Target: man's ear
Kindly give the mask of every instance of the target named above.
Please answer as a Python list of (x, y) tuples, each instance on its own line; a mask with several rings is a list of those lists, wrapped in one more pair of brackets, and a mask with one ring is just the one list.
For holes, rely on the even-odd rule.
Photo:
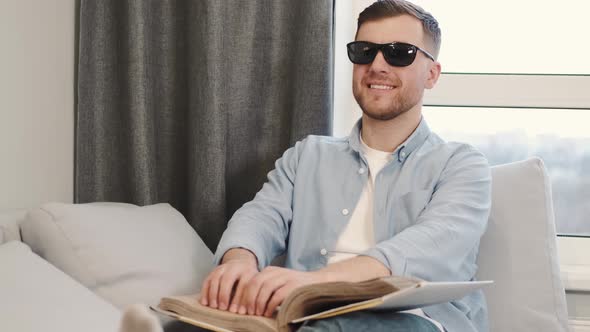
[(425, 85), (426, 90), (427, 89), (432, 89), (436, 84), (440, 76), (441, 72), (441, 65), (438, 61), (434, 61), (429, 64), (429, 70)]

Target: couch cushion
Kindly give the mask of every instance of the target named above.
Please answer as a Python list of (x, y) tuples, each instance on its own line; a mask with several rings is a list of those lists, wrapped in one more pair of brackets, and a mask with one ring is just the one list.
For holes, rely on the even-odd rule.
[(159, 204), (142, 207), (129, 204), (113, 203), (72, 204), (51, 203), (30, 212), (21, 226), (23, 241), (31, 246), (34, 251), (90, 289), (120, 308), (136, 303), (157, 304), (162, 296), (191, 293), (199, 290), (201, 282), (212, 267), (212, 253), (187, 222), (183, 216), (168, 204)]
[(482, 239), (478, 261), (479, 268), (477, 277), (481, 280), (494, 279), (494, 284), (484, 290), (488, 302), (491, 331), (567, 331), (567, 312), (564, 289), (561, 281), (556, 246), (556, 236), (550, 183), (542, 161), (536, 157), (525, 161), (492, 167), (492, 207), (487, 230)]
[(20, 241), (21, 239), (19, 228), (19, 224), (24, 220), (27, 210), (22, 210), (16, 209), (14, 210), (0, 211), (0, 244), (11, 241)]
[(95, 332), (116, 331), (120, 320), (120, 311), (62, 272), (36, 255), (23, 242), (13, 241), (0, 246), (0, 264), (1, 268), (0, 279), (0, 331), (36, 332), (43, 331), (76, 331)]

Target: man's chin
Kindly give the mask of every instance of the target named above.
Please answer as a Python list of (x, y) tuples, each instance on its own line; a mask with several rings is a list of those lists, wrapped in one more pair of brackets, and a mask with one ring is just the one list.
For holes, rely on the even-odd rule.
[(364, 115), (374, 120), (381, 121), (388, 121), (393, 119), (397, 117), (399, 114), (398, 112), (386, 111), (378, 112), (380, 111), (369, 111), (362, 109)]

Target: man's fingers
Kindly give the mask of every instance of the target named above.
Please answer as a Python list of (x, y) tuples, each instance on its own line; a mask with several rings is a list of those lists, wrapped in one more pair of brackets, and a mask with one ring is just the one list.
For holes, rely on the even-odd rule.
[(228, 310), (235, 313), (272, 317), (275, 313), (276, 309), (295, 287), (314, 282), (310, 274), (274, 267), (269, 267), (260, 272), (242, 264), (237, 265), (226, 263), (225, 265), (217, 267), (206, 279), (202, 285), (200, 302), (204, 305), (222, 310)]
[(209, 306), (213, 308), (217, 308), (218, 306), (218, 297), (219, 289), (220, 277), (218, 276), (212, 276), (210, 283), (208, 297)]
[(200, 303), (205, 306), (207, 306), (209, 302), (208, 299), (209, 290), (210, 284), (210, 275), (203, 283), (201, 288), (200, 299)]
[[(251, 280), (252, 276), (244, 275), (238, 280), (238, 281), (229, 309), (230, 311), (234, 313), (238, 313), (243, 301), (242, 300), (242, 295), (243, 297), (245, 287), (249, 280)], [(243, 310), (242, 314), (245, 314), (245, 306)]]
[[(226, 263), (215, 268), (206, 278), (201, 287), (200, 304), (222, 310), (226, 310), (230, 309), (230, 302), (235, 304), (232, 311), (237, 313), (239, 303), (242, 296), (242, 291), (248, 280), (258, 273), (258, 270), (240, 262)], [(245, 283), (241, 287), (237, 287), (243, 278)], [(240, 292), (237, 297), (234, 294), (238, 289)]]
[[(269, 280), (273, 280), (281, 277), (282, 271), (284, 269), (273, 267), (268, 267), (259, 273), (251, 279), (246, 286), (244, 290), (244, 294), (241, 302), (245, 308), (248, 315), (256, 315), (257, 300), (259, 296), (260, 291), (263, 285), (267, 283)], [(272, 289), (270, 294), (264, 293), (262, 297), (266, 297), (267, 301), (272, 293)], [(266, 307), (266, 301), (263, 306)], [(264, 302), (264, 298), (260, 300)]]
[(274, 292), (268, 304), (264, 313), (264, 316), (268, 317), (272, 317), (273, 316), (275, 312), (277, 307), (282, 303), (287, 295), (290, 291), (289, 285), (285, 285)]
[(285, 285), (285, 276), (280, 276), (275, 278), (270, 278), (263, 282), (261, 286), (256, 299), (255, 314), (259, 316), (263, 315), (266, 312), (267, 304), (273, 295), (276, 290)]
[(277, 272), (276, 270), (267, 268), (258, 274), (249, 281), (244, 290), (244, 295), (242, 299), (241, 304), (245, 306), (248, 315), (256, 315), (256, 302), (259, 293), (262, 286), (269, 278), (273, 278)]
[(246, 314), (253, 315), (255, 312), (255, 301), (258, 294), (261, 283), (260, 277), (261, 273), (250, 280), (246, 286), (244, 290), (244, 294), (241, 301), (240, 314), (244, 311), (241, 307), (245, 308)]
[(231, 294), (235, 283), (238, 276), (234, 271), (229, 271), (223, 275), (220, 279), (218, 298), (218, 308), (222, 310), (227, 310), (229, 306), (229, 303), (231, 299)]

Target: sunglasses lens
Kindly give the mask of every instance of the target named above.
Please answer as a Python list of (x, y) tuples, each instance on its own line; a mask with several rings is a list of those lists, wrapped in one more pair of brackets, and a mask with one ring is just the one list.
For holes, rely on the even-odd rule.
[(402, 67), (411, 65), (416, 57), (417, 52), (417, 48), (410, 44), (398, 43), (394, 44), (388, 45), (383, 48), (383, 54), (385, 59), (390, 65), (395, 66)]
[(348, 56), (351, 62), (358, 64), (367, 64), (371, 63), (374, 59), (379, 49), (373, 44), (365, 42), (354, 42), (347, 45), (348, 52)]
[(411, 65), (415, 59), (418, 51), (417, 47), (410, 44), (402, 43), (394, 43), (387, 45), (381, 45), (368, 42), (359, 41), (350, 43), (347, 46), (349, 60), (356, 64), (369, 64), (374, 60), (380, 48), (381, 49), (384, 57), (388, 64), (399, 67), (403, 67)]

